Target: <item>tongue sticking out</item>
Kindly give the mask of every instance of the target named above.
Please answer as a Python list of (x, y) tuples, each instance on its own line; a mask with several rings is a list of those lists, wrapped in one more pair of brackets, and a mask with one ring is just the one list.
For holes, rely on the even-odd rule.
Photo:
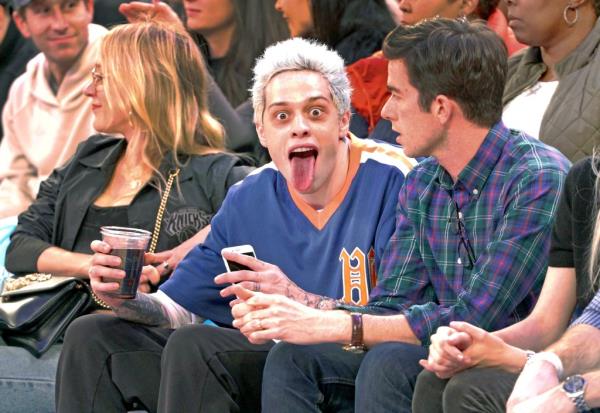
[(296, 190), (303, 192), (308, 190), (312, 185), (314, 178), (316, 155), (317, 155), (316, 151), (306, 151), (308, 152), (295, 153), (291, 154), (290, 161), (291, 161), (292, 177), (292, 184)]

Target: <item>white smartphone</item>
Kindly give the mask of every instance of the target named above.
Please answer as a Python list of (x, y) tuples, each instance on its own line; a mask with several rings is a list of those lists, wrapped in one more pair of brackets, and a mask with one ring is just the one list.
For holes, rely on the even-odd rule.
[[(253, 247), (250, 245), (239, 245), (241, 246), (228, 247), (222, 249), (221, 254), (225, 251), (229, 251), (241, 254), (250, 256), (256, 258), (256, 256)], [(238, 271), (245, 270), (249, 270), (250, 268), (232, 261), (228, 261), (223, 257), (224, 264), (228, 272)]]

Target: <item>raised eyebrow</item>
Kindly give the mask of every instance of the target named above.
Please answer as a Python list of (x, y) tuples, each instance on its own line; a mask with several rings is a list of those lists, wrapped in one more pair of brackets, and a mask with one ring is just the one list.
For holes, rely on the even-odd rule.
[[(306, 104), (311, 104), (315, 102), (315, 101), (324, 100), (326, 101), (331, 100), (326, 97), (321, 95), (317, 95), (319, 96), (313, 96), (306, 99)], [(291, 104), (290, 102), (284, 101), (277, 101), (270, 103), (267, 107), (267, 109), (270, 109), (274, 107), (283, 106), (287, 106)]]
[(321, 95), (317, 96), (316, 96), (308, 98), (307, 100), (309, 104), (313, 103), (316, 101), (323, 100), (327, 101), (331, 100), (324, 96), (319, 96)]
[(286, 106), (289, 104), (286, 102), (283, 101), (279, 102), (273, 102), (267, 106), (267, 109), (270, 109), (274, 107), (282, 106)]

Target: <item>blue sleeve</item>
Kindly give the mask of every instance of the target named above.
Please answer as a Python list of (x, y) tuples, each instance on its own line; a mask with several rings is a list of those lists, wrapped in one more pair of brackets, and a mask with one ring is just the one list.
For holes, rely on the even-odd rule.
[(228, 194), (221, 208), (211, 222), (211, 230), (205, 242), (193, 248), (179, 264), (169, 280), (159, 288), (176, 302), (194, 314), (221, 324), (231, 325), (232, 319), (228, 303), (232, 298), (223, 298), (218, 294), (223, 287), (214, 283), (214, 277), (226, 271), (220, 253), (222, 248), (229, 246), (225, 234), (229, 233), (226, 227), (238, 218), (232, 200), (233, 196)]

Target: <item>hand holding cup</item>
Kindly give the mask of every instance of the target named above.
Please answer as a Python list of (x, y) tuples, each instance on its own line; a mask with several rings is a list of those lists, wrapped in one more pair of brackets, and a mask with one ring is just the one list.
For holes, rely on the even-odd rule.
[[(92, 273), (96, 273), (101, 278), (103, 295), (111, 295), (115, 298), (128, 299), (135, 298), (142, 273), (145, 252), (151, 235), (148, 231), (131, 228), (117, 227), (101, 227), (101, 233), (103, 238), (102, 245), (96, 244), (97, 252), (93, 259), (93, 264), (90, 270), (90, 278), (92, 278)], [(106, 266), (99, 269), (98, 266)], [(95, 280), (96, 284), (101, 280)]]

